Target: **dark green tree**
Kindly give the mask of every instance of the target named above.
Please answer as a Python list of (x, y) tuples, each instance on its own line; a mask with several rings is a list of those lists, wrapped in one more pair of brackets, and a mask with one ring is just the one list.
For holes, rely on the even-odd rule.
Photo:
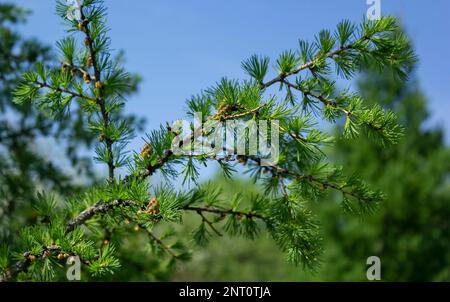
[(368, 256), (374, 255), (380, 257), (382, 265), (382, 281), (427, 281), (450, 280), (450, 260), (448, 252), (450, 248), (449, 225), (448, 218), (450, 214), (450, 185), (449, 181), (450, 165), (450, 148), (445, 144), (443, 131), (425, 126), (429, 115), (426, 98), (420, 90), (418, 82), (414, 80), (407, 83), (401, 82), (386, 73), (380, 73), (369, 69), (358, 82), (359, 91), (368, 103), (377, 103), (388, 109), (396, 112), (401, 123), (405, 128), (405, 135), (397, 145), (382, 149), (361, 136), (356, 143), (344, 140), (339, 140), (334, 151), (338, 161), (350, 169), (359, 171), (364, 179), (385, 192), (387, 198), (376, 214), (362, 221), (348, 216), (343, 217), (335, 214), (340, 210), (333, 202), (324, 201), (319, 211), (326, 227), (325, 235), (327, 244), (327, 262), (320, 277), (332, 280), (365, 280), (365, 262)]
[[(174, 227), (183, 222), (184, 213), (192, 213), (202, 218), (192, 237), (201, 246), (212, 236), (226, 232), (255, 240), (261, 230), (266, 230), (291, 262), (314, 268), (319, 261), (322, 248), (320, 233), (316, 218), (307, 204), (329, 190), (338, 192), (346, 209), (359, 214), (370, 213), (383, 198), (382, 192), (372, 190), (357, 176), (346, 177), (341, 169), (331, 164), (323, 151), (323, 146), (331, 143), (331, 137), (315, 128), (316, 116), (334, 123), (339, 118), (345, 118), (344, 136), (351, 138), (364, 134), (384, 146), (397, 142), (403, 132), (392, 112), (385, 112), (379, 105), (368, 106), (359, 95), (337, 89), (333, 79), (337, 76), (349, 79), (369, 60), (382, 69), (389, 67), (403, 80), (409, 73), (409, 66), (415, 59), (408, 40), (400, 31), (395, 18), (385, 17), (375, 21), (363, 21), (359, 27), (347, 21), (340, 22), (335, 31), (322, 30), (313, 42), (300, 41), (298, 49), (283, 52), (275, 62), (276, 74), (269, 78), (269, 58), (254, 55), (241, 64), (251, 79), (243, 81), (223, 79), (212, 87), (187, 101), (188, 115), (194, 116), (200, 111), (203, 122), (220, 126), (227, 121), (270, 121), (271, 133), (279, 133), (279, 161), (267, 161), (267, 155), (261, 150), (255, 154), (238, 154), (226, 148), (216, 153), (194, 153), (192, 147), (198, 145), (196, 133), (209, 134), (208, 128), (200, 129), (191, 124), (194, 135), (178, 142), (181, 133), (177, 124), (165, 126), (148, 134), (141, 152), (127, 153), (127, 144), (135, 130), (121, 115), (130, 87), (130, 76), (111, 56), (106, 19), (106, 11), (100, 0), (85, 0), (78, 7), (59, 0), (56, 10), (66, 22), (70, 35), (58, 43), (62, 56), (60, 68), (52, 68), (39, 64), (25, 73), (14, 95), (16, 104), (31, 104), (57, 117), (63, 115), (73, 107), (80, 108), (90, 130), (98, 138), (95, 160), (105, 164), (109, 176), (104, 183), (94, 186), (82, 194), (53, 202), (51, 197), (42, 197), (38, 213), (45, 218), (21, 230), (21, 253), (3, 252), (2, 257), (2, 280), (17, 278), (23, 280), (36, 279), (51, 280), (61, 276), (61, 266), (67, 257), (78, 257), (84, 265), (84, 272), (95, 278), (120, 270), (124, 247), (137, 254), (148, 247), (162, 268), (172, 268), (176, 262), (190, 259), (189, 242), (174, 232)], [(234, 165), (241, 164), (265, 189), (267, 194), (257, 194), (246, 197), (238, 193), (230, 199), (222, 200), (219, 188), (211, 185), (197, 185), (199, 167), (213, 161), (218, 163), (226, 176), (231, 178), (236, 172)], [(184, 188), (174, 189), (171, 180), (179, 176), (194, 185), (189, 189)], [(158, 171), (168, 180), (165, 186), (149, 182)], [(284, 96), (280, 99), (268, 92), (276, 86)], [(128, 168), (127, 177), (120, 177), (117, 172), (122, 168)], [(236, 141), (246, 141), (245, 133), (236, 135)], [(148, 245), (134, 238), (148, 238)], [(185, 153), (174, 152), (181, 147)], [(213, 145), (222, 141), (220, 136)]]

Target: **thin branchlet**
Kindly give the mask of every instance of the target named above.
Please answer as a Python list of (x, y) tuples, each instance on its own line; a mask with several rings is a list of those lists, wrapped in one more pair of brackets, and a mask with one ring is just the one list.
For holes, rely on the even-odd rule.
[[(86, 37), (87, 47), (89, 51), (90, 58), (95, 77), (95, 84), (98, 91), (98, 96), (95, 100), (100, 108), (101, 115), (103, 120), (103, 125), (105, 130), (109, 128), (110, 124), (110, 115), (106, 108), (106, 102), (102, 85), (101, 71), (98, 62), (98, 57), (93, 45), (94, 41), (92, 38), (90, 30), (88, 21), (86, 17), (83, 12), (83, 7), (80, 8), (81, 16), (81, 22), (84, 27), (83, 33), (84, 32)], [(107, 161), (109, 176), (109, 182), (114, 182), (114, 169), (115, 171), (113, 148), (113, 142), (111, 138), (103, 133), (104, 137), (104, 142), (106, 146), (108, 155), (108, 161)]]

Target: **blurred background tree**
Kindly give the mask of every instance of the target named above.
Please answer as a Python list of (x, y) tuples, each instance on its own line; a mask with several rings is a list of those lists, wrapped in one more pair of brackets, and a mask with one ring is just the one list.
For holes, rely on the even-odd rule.
[[(67, 192), (78, 192), (84, 182), (93, 180), (93, 174), (91, 160), (81, 155), (79, 151), (84, 147), (89, 147), (94, 137), (83, 126), (84, 122), (81, 114), (74, 112), (69, 119), (63, 119), (56, 122), (43, 113), (36, 110), (30, 105), (20, 106), (12, 102), (12, 92), (16, 87), (22, 73), (27, 70), (37, 62), (42, 62), (46, 65), (52, 64), (52, 53), (49, 47), (34, 39), (25, 39), (14, 30), (18, 23), (24, 22), (29, 11), (17, 7), (11, 4), (0, 4), (0, 242), (9, 242), (10, 246), (14, 246), (14, 240), (20, 227), (34, 219), (33, 210), (33, 204), (36, 198), (36, 191), (45, 188), (56, 193)], [(51, 154), (56, 152), (57, 156), (65, 159), (71, 166), (63, 167), (54, 164), (54, 159)], [(48, 149), (49, 140), (60, 148), (53, 150)]]
[[(98, 171), (94, 171), (89, 151), (93, 146), (93, 141), (97, 139), (86, 126), (86, 119), (79, 108), (74, 108), (63, 118), (56, 120), (29, 104), (19, 105), (13, 103), (12, 91), (16, 88), (22, 74), (38, 62), (42, 62), (46, 66), (57, 66), (56, 57), (50, 47), (32, 38), (25, 38), (18, 34), (17, 26), (25, 21), (30, 11), (18, 7), (12, 4), (0, 4), (0, 243), (7, 243), (11, 249), (16, 247), (17, 234), (20, 228), (35, 221), (37, 217), (34, 207), (40, 197), (35, 193), (43, 190), (58, 195), (76, 194), (95, 182)], [(141, 129), (143, 121), (133, 116), (127, 116), (127, 118), (137, 129)], [(136, 92), (139, 77), (133, 76), (132, 92)], [(53, 148), (48, 146), (58, 146)], [(118, 60), (122, 59), (119, 55)]]
[(397, 112), (400, 121), (405, 127), (405, 135), (400, 144), (383, 149), (362, 138), (353, 144), (343, 140), (339, 142), (335, 155), (339, 161), (351, 170), (357, 171), (374, 186), (380, 188), (388, 197), (376, 214), (364, 221), (364, 228), (358, 219), (336, 215), (337, 207), (332, 201), (324, 201), (321, 206), (326, 226), (326, 235), (329, 246), (322, 278), (328, 280), (365, 280), (365, 264), (367, 257), (372, 255), (381, 257), (382, 281), (417, 281), (450, 280), (450, 181), (450, 149), (444, 144), (444, 132), (440, 129), (428, 129), (426, 123), (429, 116), (426, 97), (420, 90), (420, 85), (413, 78), (407, 83), (399, 82), (386, 73), (369, 70), (361, 76), (358, 85), (360, 94), (372, 103), (378, 103)]
[[(427, 100), (414, 76), (406, 83), (394, 78), (389, 72), (380, 72), (369, 68), (361, 74), (357, 84), (357, 89), (369, 104), (379, 104), (396, 112), (407, 132), (399, 144), (385, 148), (379, 147), (366, 138), (359, 138), (355, 143), (340, 138), (331, 155), (349, 171), (356, 171), (374, 187), (386, 193), (387, 199), (372, 216), (362, 218), (343, 214), (341, 204), (329, 194), (313, 206), (323, 225), (325, 248), (321, 267), (315, 272), (310, 272), (288, 265), (268, 238), (261, 238), (253, 243), (242, 240), (231, 239), (228, 245), (213, 239), (207, 249), (196, 255), (193, 262), (189, 263), (175, 274), (174, 280), (211, 280), (320, 281), (366, 281), (367, 259), (371, 255), (380, 257), (382, 281), (413, 281), (450, 280), (450, 222), (450, 148), (445, 145), (443, 130), (426, 127), (428, 117)], [(218, 183), (226, 188), (230, 195), (242, 190), (259, 190), (245, 179), (235, 182), (219, 179)]]

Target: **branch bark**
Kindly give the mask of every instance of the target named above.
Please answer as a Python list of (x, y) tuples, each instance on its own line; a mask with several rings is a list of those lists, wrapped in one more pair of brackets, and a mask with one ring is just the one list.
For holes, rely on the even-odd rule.
[[(102, 200), (100, 200), (93, 205), (82, 212), (75, 218), (71, 220), (67, 223), (67, 233), (72, 232), (76, 227), (81, 225), (91, 218), (97, 214), (104, 213), (114, 208), (121, 206), (128, 206), (133, 204), (134, 202), (130, 200), (115, 200), (110, 202), (106, 202)], [(31, 262), (28, 258), (20, 260), (15, 263), (4, 272), (0, 276), (0, 282), (5, 282), (10, 281), (17, 276), (17, 274), (21, 272), (26, 271)], [(46, 250), (53, 250), (56, 248), (51, 247), (47, 247)], [(39, 256), (42, 257), (42, 255)]]
[[(317, 56), (312, 60), (298, 67), (287, 73), (278, 75), (278, 76), (269, 81), (265, 83), (262, 83), (261, 88), (264, 89), (270, 87), (270, 86), (279, 82), (282, 82), (286, 77), (297, 74), (302, 71), (308, 69), (312, 68), (314, 66), (315, 62), (318, 58), (318, 56)], [(337, 55), (345, 51), (353, 48), (353, 44), (348, 44), (350, 45), (343, 46), (339, 48), (324, 55), (325, 58), (332, 58)]]
[(206, 212), (213, 213), (221, 215), (227, 215), (244, 216), (248, 218), (254, 218), (252, 217), (258, 218), (264, 220), (265, 218), (264, 216), (251, 212), (235, 211), (230, 209), (230, 210), (223, 209), (212, 207), (201, 207), (187, 206), (183, 208), (183, 209), (187, 211), (194, 211), (198, 213)]
[[(99, 92), (99, 96), (96, 100), (100, 108), (101, 115), (103, 120), (103, 125), (105, 129), (108, 129), (110, 122), (110, 117), (106, 107), (103, 88), (102, 86), (101, 71), (99, 68), (97, 60), (97, 54), (94, 48), (92, 36), (88, 24), (89, 24), (83, 12), (83, 8), (81, 6), (80, 10), (81, 14), (81, 22), (86, 23), (84, 32), (86, 37), (87, 45), (92, 64), (92, 68), (94, 69), (95, 82), (96, 88)], [(109, 181), (112, 183), (114, 180), (114, 172), (115, 168), (114, 161), (114, 155), (112, 149), (113, 142), (110, 137), (106, 136), (105, 139), (105, 144), (107, 149), (108, 157), (107, 166), (108, 164), (109, 177)], [(101, 84), (97, 87), (97, 83)]]
[(67, 223), (67, 232), (71, 232), (78, 226), (82, 225), (88, 220), (97, 214), (101, 213), (105, 213), (110, 210), (117, 207), (122, 206), (128, 206), (133, 204), (134, 202), (130, 200), (116, 200), (108, 202), (102, 201), (104, 200), (100, 200), (79, 214), (77, 217)]

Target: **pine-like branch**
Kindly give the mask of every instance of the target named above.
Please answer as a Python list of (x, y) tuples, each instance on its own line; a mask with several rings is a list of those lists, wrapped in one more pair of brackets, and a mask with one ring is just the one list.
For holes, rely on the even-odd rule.
[(41, 88), (47, 88), (57, 92), (60, 92), (68, 94), (69, 96), (76, 97), (87, 100), (96, 101), (96, 98), (89, 96), (86, 95), (78, 92), (72, 91), (66, 88), (58, 87), (51, 85), (47, 83), (37, 81), (36, 84)]
[(236, 211), (229, 209), (230, 210), (213, 207), (200, 207), (190, 206), (186, 206), (182, 209), (188, 211), (212, 213), (223, 216), (229, 215), (240, 216), (238, 217), (257, 218), (258, 218), (264, 221), (265, 217), (259, 214), (251, 212)]
[(71, 220), (67, 224), (67, 231), (69, 232), (73, 231), (76, 227), (81, 225), (94, 216), (101, 213), (105, 213), (114, 208), (123, 206), (125, 207), (134, 204), (134, 201), (128, 200), (115, 200), (107, 202), (103, 201), (104, 200), (100, 200), (92, 206), (81, 212), (78, 216)]
[[(110, 115), (106, 108), (106, 103), (101, 75), (101, 71), (98, 62), (97, 54), (95, 50), (93, 45), (94, 41), (91, 34), (89, 26), (89, 22), (83, 12), (83, 7), (80, 8), (81, 16), (81, 23), (82, 30), (85, 34), (86, 38), (85, 39), (90, 56), (90, 58), (94, 72), (95, 78), (95, 85), (98, 92), (98, 96), (96, 100), (97, 103), (100, 108), (101, 115), (103, 120), (103, 125), (105, 130), (109, 128), (111, 122), (110, 119)], [(107, 149), (108, 157), (107, 166), (108, 164), (109, 178), (110, 183), (114, 182), (114, 169), (115, 171), (113, 148), (113, 140), (108, 136), (104, 134), (104, 141)]]
[[(150, 229), (161, 220), (172, 222), (181, 222), (183, 211), (193, 211), (202, 218), (197, 238), (199, 243), (205, 241), (208, 226), (216, 235), (223, 235), (214, 224), (222, 218), (229, 217), (225, 230), (232, 234), (242, 234), (253, 239), (257, 234), (256, 219), (264, 221), (275, 240), (294, 262), (316, 262), (319, 249), (317, 227), (312, 216), (301, 202), (306, 199), (313, 198), (323, 190), (330, 189), (341, 193), (346, 204), (350, 198), (363, 206), (371, 204), (383, 197), (354, 179), (341, 178), (338, 170), (323, 170), (319, 163), (325, 158), (319, 146), (329, 139), (311, 125), (309, 117), (298, 114), (293, 89), (302, 93), (304, 107), (318, 109), (317, 104), (324, 104), (323, 114), (326, 119), (333, 121), (343, 113), (346, 118), (345, 135), (351, 137), (358, 133), (356, 126), (361, 126), (384, 143), (395, 142), (400, 131), (394, 116), (377, 107), (366, 109), (359, 98), (334, 92), (334, 84), (323, 76), (329, 72), (328, 61), (334, 60), (338, 74), (351, 76), (368, 56), (382, 67), (391, 65), (401, 76), (405, 74), (405, 64), (414, 58), (406, 39), (392, 35), (398, 29), (393, 18), (384, 18), (373, 23), (364, 22), (357, 36), (352, 32), (356, 29), (347, 22), (341, 23), (334, 38), (329, 31), (322, 31), (313, 46), (300, 42), (300, 56), (291, 51), (284, 51), (277, 61), (278, 75), (264, 83), (269, 63), (268, 58), (255, 56), (243, 63), (243, 68), (253, 77), (252, 81), (241, 82), (224, 79), (213, 88), (188, 102), (189, 114), (201, 112), (206, 121), (220, 123), (230, 120), (279, 120), (280, 139), (283, 149), (282, 160), (276, 164), (263, 163), (263, 156), (234, 155), (234, 150), (225, 150), (225, 156), (205, 154), (173, 154), (170, 143), (175, 133), (163, 130), (152, 132), (140, 154), (136, 154), (130, 175), (116, 182), (114, 170), (125, 162), (120, 155), (121, 143), (131, 136), (125, 124), (116, 123), (111, 112), (123, 105), (117, 99), (126, 88), (126, 75), (109, 61), (103, 8), (100, 2), (93, 0), (80, 6), (80, 19), (73, 23), (84, 35), (88, 58), (77, 66), (74, 39), (66, 39), (59, 44), (68, 63), (63, 63), (63, 71), (52, 74), (52, 81), (46, 82), (48, 74), (42, 65), (37, 66), (37, 72), (24, 75), (25, 82), (17, 91), (16, 98), (19, 103), (35, 98), (50, 105), (51, 109), (60, 110), (74, 97), (90, 101), (82, 104), (88, 114), (97, 113), (100, 117), (89, 125), (104, 145), (96, 150), (99, 159), (107, 163), (109, 172), (107, 187), (99, 194), (89, 200), (89, 204), (95, 203), (82, 211), (65, 225), (61, 225), (59, 232), (75, 235), (82, 231), (79, 227), (98, 214), (105, 214), (122, 207), (121, 213), (134, 218), (136, 225), (145, 230), (152, 241), (174, 259), (183, 256), (176, 251), (181, 245), (168, 245)], [(252, 210), (239, 210), (239, 199), (235, 199), (229, 208), (205, 201), (205, 205), (194, 206), (204, 198), (162, 191), (161, 195), (148, 202), (149, 189), (142, 181), (160, 171), (170, 176), (180, 175), (172, 166), (184, 164), (184, 175), (195, 182), (199, 174), (195, 165), (198, 161), (206, 165), (209, 160), (217, 161), (229, 176), (233, 169), (227, 163), (235, 160), (260, 174), (256, 178), (267, 180), (274, 199), (252, 199)], [(9, 280), (28, 268), (31, 262), (28, 258), (15, 263), (1, 276), (0, 281)], [(275, 102), (275, 96), (263, 101), (265, 89), (280, 83), (280, 88), (287, 87), (286, 102)], [(85, 95), (79, 83), (72, 81), (75, 73), (82, 76), (87, 85), (95, 85), (91, 91), (93, 96)], [(114, 250), (109, 247), (92, 266), (103, 272), (103, 262)], [(303, 71), (308, 71), (312, 76), (292, 82), (288, 79)], [(194, 129), (193, 137), (196, 139), (209, 129)], [(44, 99), (39, 91), (41, 87), (52, 91)], [(194, 138), (188, 137), (182, 143), (189, 147)], [(60, 14), (65, 15), (68, 8), (60, 4)], [(45, 248), (38, 257), (41, 261), (46, 252)], [(213, 222), (207, 218), (219, 215)], [(110, 259), (114, 267), (121, 265)], [(135, 213), (130, 212), (136, 210), (134, 206), (141, 209)]]
[[(314, 60), (312, 60), (286, 73), (282, 73), (270, 80), (265, 83), (261, 83), (261, 88), (264, 89), (269, 87), (277, 83), (279, 83), (283, 82), (286, 78), (290, 76), (295, 75), (305, 70), (313, 68), (314, 64), (316, 64), (316, 60), (320, 57), (317, 55)], [(348, 44), (350, 45), (343, 46), (339, 48), (324, 55), (325, 58), (332, 58), (344, 52), (353, 48), (353, 44)], [(365, 41), (369, 38), (365, 37), (364, 37), (363, 41)]]

